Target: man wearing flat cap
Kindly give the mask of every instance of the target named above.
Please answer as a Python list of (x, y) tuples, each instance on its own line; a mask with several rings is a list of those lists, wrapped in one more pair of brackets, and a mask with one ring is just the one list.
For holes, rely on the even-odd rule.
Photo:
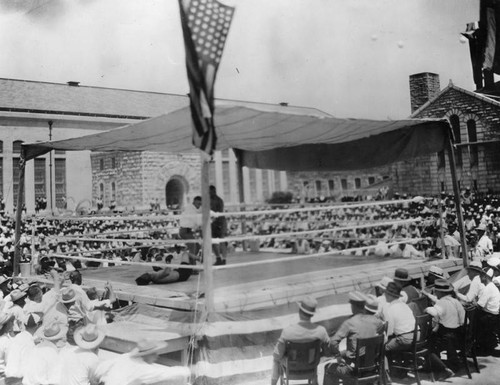
[[(384, 329), (384, 323), (374, 315), (378, 310), (378, 303), (376, 297), (372, 295), (368, 296), (356, 291), (349, 293), (349, 300), (353, 316), (346, 320), (342, 324), (330, 341), (330, 349), (337, 357), (337, 363), (330, 364), (325, 368), (324, 385), (331, 385), (338, 384), (341, 378), (344, 382), (351, 377), (354, 369), (357, 339), (373, 337), (383, 333)], [(346, 350), (341, 352), (339, 349), (340, 342), (346, 338)]]
[(312, 324), (311, 319), (315, 314), (317, 306), (317, 301), (313, 298), (308, 296), (298, 303), (299, 311), (299, 322), (284, 328), (275, 347), (273, 355), (273, 372), (271, 381), (271, 385), (276, 385), (280, 375), (281, 361), (285, 355), (285, 349), (286, 341), (303, 342), (318, 340), (322, 341), (322, 352), (329, 352), (330, 339), (326, 330), (323, 326)]

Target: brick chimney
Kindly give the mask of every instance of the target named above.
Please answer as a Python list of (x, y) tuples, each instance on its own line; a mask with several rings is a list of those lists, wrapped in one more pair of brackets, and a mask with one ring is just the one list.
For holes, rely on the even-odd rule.
[(436, 96), (437, 96), (440, 91), (440, 82), (438, 74), (427, 72), (411, 75), (410, 74), (409, 81), (410, 88), (411, 108), (411, 113), (413, 113), (419, 108), (427, 102)]

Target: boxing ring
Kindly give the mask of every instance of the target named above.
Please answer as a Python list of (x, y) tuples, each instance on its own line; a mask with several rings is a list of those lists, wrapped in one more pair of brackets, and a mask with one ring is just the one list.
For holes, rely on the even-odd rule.
[[(224, 266), (212, 266), (210, 226), (208, 158), (201, 153), (201, 185), (203, 208), (203, 266), (194, 266), (201, 274), (190, 277), (190, 282), (138, 287), (130, 279), (139, 272), (161, 264), (124, 262), (119, 266), (84, 271), (84, 284), (101, 287), (105, 280), (112, 282), (118, 298), (134, 303), (116, 313), (115, 322), (107, 325), (107, 348), (126, 351), (138, 336), (153, 336), (167, 340), (180, 352), (180, 359), (191, 368), (195, 384), (227, 384), (242, 383), (269, 377), (274, 343), (284, 327), (297, 320), (296, 301), (308, 294), (318, 298), (320, 309), (314, 320), (333, 332), (350, 312), (346, 294), (353, 289), (367, 290), (403, 264), (414, 278), (422, 278), (432, 263), (448, 271), (460, 268), (466, 260), (442, 260), (430, 262), (383, 259), (345, 255), (334, 252), (300, 255), (243, 252), (231, 255)], [(377, 166), (448, 149), (452, 167), (455, 196), (459, 200), (458, 187), (454, 173), (453, 143), (448, 122), (440, 120), (377, 121), (338, 119), (316, 114), (309, 109), (291, 108), (279, 106), (246, 106), (242, 104), (217, 107), (215, 118), (219, 140), (217, 150), (233, 148), (237, 156), (240, 202), (243, 196), (242, 167), (284, 170), (353, 170)], [(191, 133), (186, 124), (190, 121), (189, 107), (116, 130), (68, 140), (22, 145), (18, 208), (21, 204), (25, 161), (55, 149), (65, 150), (186, 152), (192, 150)], [(20, 236), (21, 209), (16, 224), (16, 241)], [(458, 225), (463, 228), (462, 215), (458, 209)], [(15, 269), (21, 251), (16, 246)], [(60, 256), (73, 259), (90, 257)], [(465, 239), (462, 239), (462, 249), (466, 250)], [(245, 211), (233, 215), (248, 215)], [(213, 240), (221, 242), (229, 239)]]

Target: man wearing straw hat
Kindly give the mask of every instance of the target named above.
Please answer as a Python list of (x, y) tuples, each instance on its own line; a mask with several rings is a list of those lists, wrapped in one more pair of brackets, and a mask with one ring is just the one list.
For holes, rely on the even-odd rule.
[[(353, 316), (344, 321), (330, 341), (331, 346), (331, 350), (337, 357), (337, 362), (329, 365), (325, 369), (323, 385), (331, 385), (338, 384), (341, 378), (345, 383), (352, 374), (354, 370), (357, 339), (373, 337), (384, 333), (384, 322), (374, 315), (378, 310), (378, 303), (375, 295), (367, 296), (357, 291), (349, 293), (349, 300)], [(345, 338), (347, 350), (340, 352), (339, 349), (340, 342)]]
[(61, 385), (87, 385), (97, 382), (96, 369), (99, 363), (98, 354), (99, 348), (105, 337), (105, 333), (92, 323), (78, 329), (74, 333), (74, 340), (78, 348), (69, 350), (64, 350), (60, 352), (61, 366)]
[(164, 353), (168, 345), (167, 342), (148, 339), (138, 341), (136, 346), (131, 352), (124, 354), (113, 360), (107, 360), (99, 364), (96, 370), (96, 375), (100, 382), (109, 385), (138, 384), (186, 383), (190, 373), (188, 367), (175, 366), (153, 365), (158, 358), (160, 354)]
[[(432, 350), (434, 354), (431, 357), (432, 366), (445, 373), (445, 376), (452, 376), (454, 371), (458, 370), (460, 363), (458, 356), (456, 343), (459, 339), (461, 334), (461, 327), (464, 323), (465, 317), (465, 310), (461, 303), (456, 299), (453, 286), (443, 279), (435, 280), (434, 293), (437, 299), (434, 305), (424, 310), (433, 317), (435, 326), (432, 338)], [(445, 366), (439, 357), (442, 350), (447, 351), (447, 366)]]
[(67, 327), (57, 322), (54, 322), (46, 325), (43, 329), (39, 329), (35, 335), (35, 340), (42, 340), (22, 358), (25, 364), (24, 373), (23, 384), (27, 385), (50, 384), (58, 384), (60, 380), (59, 350), (66, 345), (66, 339)]
[(311, 322), (312, 317), (316, 314), (317, 302), (314, 298), (307, 296), (298, 303), (299, 311), (299, 321), (297, 324), (293, 324), (283, 329), (274, 350), (273, 357), (273, 371), (271, 381), (271, 385), (276, 385), (277, 382), (280, 376), (281, 361), (285, 354), (285, 349), (286, 341), (302, 342), (320, 340), (322, 343), (322, 352), (329, 352), (330, 339), (326, 330), (322, 325), (316, 325)]

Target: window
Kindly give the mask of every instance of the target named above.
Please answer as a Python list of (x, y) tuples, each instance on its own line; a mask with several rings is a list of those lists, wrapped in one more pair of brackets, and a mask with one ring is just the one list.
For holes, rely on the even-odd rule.
[(359, 178), (355, 178), (355, 188), (357, 189), (361, 188), (361, 179)]
[[(457, 115), (452, 115), (449, 119), (451, 125), (454, 138), (454, 143), (458, 144), (461, 143), (460, 123), (459, 118)], [(455, 151), (456, 157), (456, 165), (460, 167), (461, 167), (463, 163), (462, 156), (462, 151), (461, 146), (457, 147)]]
[[(20, 178), (20, 174), (19, 163), (20, 159), (19, 157), (15, 157), (14, 159), (13, 157), (13, 165), (12, 163), (13, 169), (13, 183), (12, 187), (13, 191), (14, 207), (16, 207), (18, 199), (18, 195)], [(23, 198), (23, 203), (24, 201), (24, 196)]]
[(35, 199), (43, 198), (47, 198), (46, 189), (46, 158), (34, 158), (34, 181)]
[[(467, 121), (467, 125), (468, 141), (472, 143), (478, 142), (477, 141), (477, 135), (476, 122), (472, 119)], [(469, 147), (470, 165), (471, 168), (477, 166), (478, 164), (478, 149), (477, 145), (470, 145)]]
[(114, 169), (116, 168), (116, 159), (117, 158), (113, 157), (111, 159), (111, 168)]
[(61, 208), (65, 208), (66, 204), (66, 159), (62, 158), (58, 159), (56, 158), (54, 161), (55, 170), (54, 171), (55, 196), (55, 201), (56, 207)]
[(100, 171), (103, 171), (104, 169), (104, 160), (102, 157), (99, 161), (99, 167)]
[(375, 177), (369, 177), (368, 180), (368, 184), (371, 185), (375, 183)]
[(116, 200), (116, 184), (117, 183), (113, 182), (111, 184), (111, 200)]
[(341, 182), (342, 190), (346, 190), (348, 189), (347, 180), (345, 179), (341, 179)]
[(104, 199), (104, 185), (105, 184), (101, 183), (99, 185), (99, 198)]
[(473, 185), (474, 191), (477, 191), (478, 189), (478, 184), (476, 179), (473, 180)]
[(322, 195), (322, 182), (321, 180), (317, 180), (315, 181), (316, 191), (317, 195)]
[(21, 144), (24, 142), (21, 140), (17, 140), (13, 142), (13, 154), (20, 154), (21, 152)]
[(440, 184), (441, 188), (442, 193), (444, 190), (445, 192), (445, 184), (443, 180)]
[(330, 194), (332, 194), (334, 191), (334, 180), (328, 180), (328, 186)]

